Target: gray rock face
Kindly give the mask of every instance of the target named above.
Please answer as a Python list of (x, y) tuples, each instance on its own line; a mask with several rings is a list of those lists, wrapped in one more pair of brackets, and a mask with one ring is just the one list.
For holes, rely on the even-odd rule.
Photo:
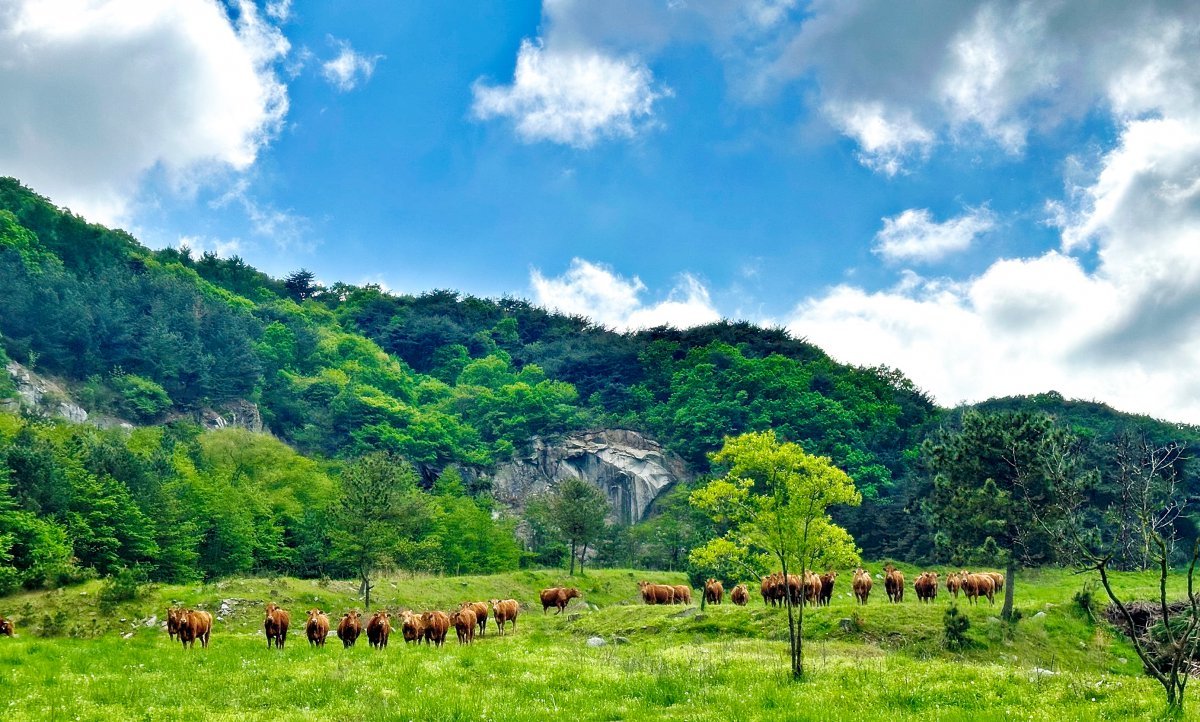
[(14, 410), (18, 407), (23, 406), (46, 416), (60, 417), (79, 424), (88, 421), (88, 412), (74, 402), (62, 387), (52, 381), (39, 376), (15, 361), (10, 361), (6, 366), (6, 371), (16, 384), (18, 399), (0, 402), (0, 410)]
[(555, 443), (538, 438), (532, 440), (527, 454), (497, 467), (492, 479), (493, 494), (497, 500), (517, 510), (522, 510), (528, 499), (553, 490), (562, 481), (569, 478), (585, 479), (605, 493), (612, 507), (611, 520), (630, 524), (642, 519), (655, 498), (672, 483), (690, 478), (686, 465), (679, 457), (663, 449), (661, 445), (637, 432), (620, 429), (609, 429), (571, 435)]

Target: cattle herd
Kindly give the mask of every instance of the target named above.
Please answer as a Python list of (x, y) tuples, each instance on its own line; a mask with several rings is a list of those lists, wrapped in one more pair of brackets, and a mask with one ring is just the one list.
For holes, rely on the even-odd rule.
[[(838, 572), (830, 570), (823, 574), (805, 571), (803, 576), (776, 572), (762, 578), (760, 588), (764, 605), (783, 605), (789, 602), (794, 605), (829, 606)], [(973, 605), (982, 596), (993, 604), (995, 593), (1003, 590), (1004, 575), (997, 572), (974, 573), (965, 570), (947, 575), (946, 588), (957, 600), (960, 590)], [(643, 602), (647, 604), (686, 604), (691, 602), (691, 590), (687, 586), (659, 584), (641, 580), (638, 585)], [(903, 603), (905, 588), (905, 575), (889, 563), (884, 568), (882, 577), (888, 600), (893, 603)], [(919, 573), (912, 585), (919, 602), (933, 602), (938, 595), (939, 573), (934, 570)], [(871, 574), (860, 566), (853, 574), (851, 585), (856, 603), (863, 605), (867, 604), (874, 582)], [(724, 597), (724, 584), (719, 580), (709, 578), (705, 581), (703, 595), (706, 604), (722, 604)], [(737, 584), (729, 596), (734, 605), (745, 606), (748, 602), (748, 590), (746, 584)]]
[[(453, 626), (460, 644), (472, 644), (477, 634), (484, 637), (490, 615), (499, 634), (515, 630), (520, 604), (514, 599), (494, 600), (462, 603), (455, 612), (403, 610), (396, 616), (404, 642), (440, 646)], [(800, 605), (829, 606), (838, 572), (832, 570), (820, 575), (806, 570), (802, 576), (775, 572), (761, 579), (760, 589), (764, 605)], [(334, 631), (346, 649), (354, 645), (365, 629), (369, 645), (375, 649), (386, 649), (392, 628), (392, 612), (383, 609), (372, 614), (363, 625), (361, 612), (352, 609), (342, 616)], [(214, 619), (208, 611), (171, 607), (167, 612), (166, 628), (171, 640), (178, 639), (186, 649), (199, 641), (203, 649), (208, 646)], [(1004, 590), (1005, 576), (997, 572), (974, 573), (964, 570), (947, 574), (945, 588), (956, 600), (961, 592), (972, 605), (982, 597), (994, 604), (995, 594)], [(640, 581), (637, 586), (644, 604), (692, 604), (692, 589), (687, 585), (669, 585)], [(268, 648), (284, 649), (291, 619), (290, 613), (273, 603), (266, 604), (263, 628)], [(323, 648), (332, 627), (327, 613), (313, 608), (306, 613), (305, 634), (311, 646)], [(554, 587), (542, 590), (540, 597), (544, 615), (552, 607), (562, 614), (571, 599), (582, 598), (577, 588)], [(933, 603), (938, 595), (939, 572), (926, 570), (915, 577), (913, 587), (919, 602)], [(891, 603), (902, 603), (906, 584), (903, 573), (888, 563), (882, 573), (886, 595)], [(860, 566), (852, 575), (851, 587), (857, 604), (866, 605), (874, 584), (871, 574)], [(726, 593), (720, 579), (706, 579), (702, 595), (706, 604), (722, 604)], [(728, 596), (735, 605), (746, 606), (749, 597), (747, 585), (738, 583)], [(16, 632), (12, 621), (0, 616), (0, 635), (12, 637)]]

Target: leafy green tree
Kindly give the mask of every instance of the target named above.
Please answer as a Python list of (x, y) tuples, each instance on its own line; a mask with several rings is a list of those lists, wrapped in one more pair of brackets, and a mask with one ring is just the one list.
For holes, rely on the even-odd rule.
[(313, 297), (321, 290), (319, 284), (317, 284), (315, 276), (312, 272), (303, 268), (286, 276), (284, 287), (289, 295), (297, 301), (303, 301)]
[(1006, 569), (1002, 617), (1011, 618), (1018, 569), (1047, 559), (1052, 550), (1049, 532), (1057, 507), (1056, 498), (1059, 482), (1063, 481), (1060, 450), (1072, 446), (1069, 432), (1056, 426), (1051, 418), (1043, 414), (1015, 413), (986, 414), (965, 412), (959, 429), (941, 431), (922, 446), (923, 461), (933, 476), (933, 492), (926, 506), (938, 531), (937, 543), (958, 563), (999, 561)]
[(114, 376), (110, 383), (118, 395), (115, 411), (122, 416), (138, 423), (150, 423), (159, 419), (172, 405), (171, 399), (162, 386), (149, 379), (133, 374), (122, 373)]
[(550, 519), (560, 538), (570, 548), (570, 573), (573, 577), (577, 558), (582, 572), (588, 547), (601, 538), (606, 526), (605, 518), (609, 510), (608, 500), (601, 491), (591, 484), (581, 479), (572, 477), (562, 481), (552, 495), (549, 504)]
[[(774, 431), (753, 432), (726, 439), (722, 449), (712, 456), (713, 463), (726, 469), (725, 475), (692, 492), (690, 503), (730, 529), (726, 534), (692, 551), (691, 558), (697, 566), (711, 565), (718, 559), (745, 558), (754, 554), (766, 555), (779, 564), (785, 579), (794, 572), (802, 580), (807, 570), (831, 566), (847, 566), (857, 562), (859, 553), (851, 536), (832, 521), (827, 510), (834, 505), (858, 505), (862, 498), (850, 477), (827, 458), (809, 455), (798, 444), (778, 441)], [(787, 611), (792, 677), (799, 680), (803, 675), (803, 605), (797, 610), (789, 595), (785, 595)]]
[(416, 474), (409, 464), (387, 454), (377, 453), (357, 459), (343, 471), (340, 486), (340, 497), (334, 507), (329, 532), (333, 555), (354, 571), (359, 580), (365, 607), (370, 609), (372, 581), (379, 570), (391, 567), (406, 549), (406, 541), (411, 541), (403, 532), (415, 510), (405, 502), (416, 490)]

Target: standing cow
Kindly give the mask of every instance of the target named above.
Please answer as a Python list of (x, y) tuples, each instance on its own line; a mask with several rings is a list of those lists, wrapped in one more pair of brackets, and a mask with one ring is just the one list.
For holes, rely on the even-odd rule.
[(873, 585), (873, 581), (869, 573), (860, 566), (855, 572), (852, 581), (853, 592), (857, 603), (862, 605), (866, 605)]
[(737, 584), (731, 592), (731, 599), (732, 603), (738, 606), (745, 606), (748, 601), (748, 590), (745, 584)]
[(421, 616), (407, 610), (401, 613), (401, 629), (403, 638), (406, 643), (415, 643), (419, 644), (424, 634), (424, 629)]
[(450, 625), (449, 616), (443, 612), (439, 611), (432, 611), (423, 613), (421, 620), (426, 644), (432, 643), (437, 647), (441, 647), (444, 643), (446, 635)]
[(273, 647), (283, 650), (290, 622), (290, 614), (271, 601), (265, 606), (266, 615), (264, 621), (264, 631), (269, 649)]
[(203, 648), (207, 648), (212, 626), (212, 617), (209, 612), (186, 609), (178, 617), (178, 627), (177, 634), (184, 648), (194, 647), (195, 641), (199, 639)]
[(308, 610), (306, 626), (306, 635), (311, 647), (312, 646), (324, 647), (325, 645), (330, 626), (329, 620), (327, 615), (318, 609)]
[(451, 624), (455, 628), (458, 640), (460, 644), (473, 644), (477, 620), (474, 612), (469, 606), (465, 606), (456, 612), (450, 615), (449, 619)]
[(820, 576), (820, 591), (818, 601), (818, 606), (829, 606), (832, 596), (837, 575), (836, 570), (830, 570)]
[(724, 593), (723, 585), (719, 580), (713, 579), (707, 579), (705, 583), (704, 592), (705, 602), (709, 604), (714, 604), (721, 605)]
[(511, 623), (514, 630), (519, 610), (519, 606), (516, 600), (511, 599), (505, 600), (492, 599), (490, 603), (492, 607), (492, 614), (500, 634), (504, 633), (506, 623)]
[(11, 637), (15, 636), (15, 624), (10, 620), (0, 616), (0, 635)]
[(938, 574), (935, 572), (927, 571), (921, 573), (914, 582), (914, 590), (919, 601), (926, 602), (931, 602), (935, 601), (938, 593)]
[(543, 607), (544, 615), (551, 606), (556, 607), (556, 614), (562, 613), (565, 609), (570, 599), (577, 598), (581, 598), (581, 592), (576, 588), (553, 587), (542, 591), (540, 597)]
[(360, 613), (355, 609), (353, 609), (344, 614), (340, 621), (336, 631), (338, 637), (343, 643), (345, 649), (354, 646), (358, 637), (361, 635), (362, 629)]
[(904, 574), (889, 563), (885, 568), (885, 591), (890, 601), (894, 603), (899, 603), (903, 601), (904, 587)]
[(488, 605), (484, 602), (465, 602), (460, 605), (460, 609), (465, 608), (470, 608), (475, 614), (478, 627), (478, 632), (481, 636), (485, 635), (485, 630), (488, 617)]
[(373, 615), (369, 621), (366, 628), (366, 634), (368, 638), (369, 645), (375, 649), (381, 650), (387, 647), (391, 629), (390, 622), (390, 614), (385, 610), (381, 610)]

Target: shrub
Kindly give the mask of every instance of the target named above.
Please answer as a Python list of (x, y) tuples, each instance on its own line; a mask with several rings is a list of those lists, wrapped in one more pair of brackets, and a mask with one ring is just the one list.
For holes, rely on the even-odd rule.
[(103, 582), (98, 593), (99, 604), (102, 611), (109, 612), (119, 603), (136, 599), (140, 597), (144, 586), (147, 580), (145, 572), (136, 568), (123, 568), (114, 575)]
[(119, 397), (116, 402), (117, 411), (124, 417), (136, 422), (147, 423), (158, 420), (172, 405), (172, 401), (163, 387), (151, 380), (132, 374), (119, 374), (112, 377), (111, 385)]
[(966, 636), (971, 624), (968, 617), (960, 612), (956, 605), (952, 604), (945, 613), (943, 623), (944, 627), (943, 644), (947, 649), (958, 650), (964, 649), (970, 645), (970, 639)]
[(1089, 580), (1084, 583), (1082, 589), (1074, 594), (1073, 600), (1083, 612), (1087, 615), (1090, 620), (1095, 621), (1096, 602), (1094, 594), (1098, 583), (1094, 580)]

